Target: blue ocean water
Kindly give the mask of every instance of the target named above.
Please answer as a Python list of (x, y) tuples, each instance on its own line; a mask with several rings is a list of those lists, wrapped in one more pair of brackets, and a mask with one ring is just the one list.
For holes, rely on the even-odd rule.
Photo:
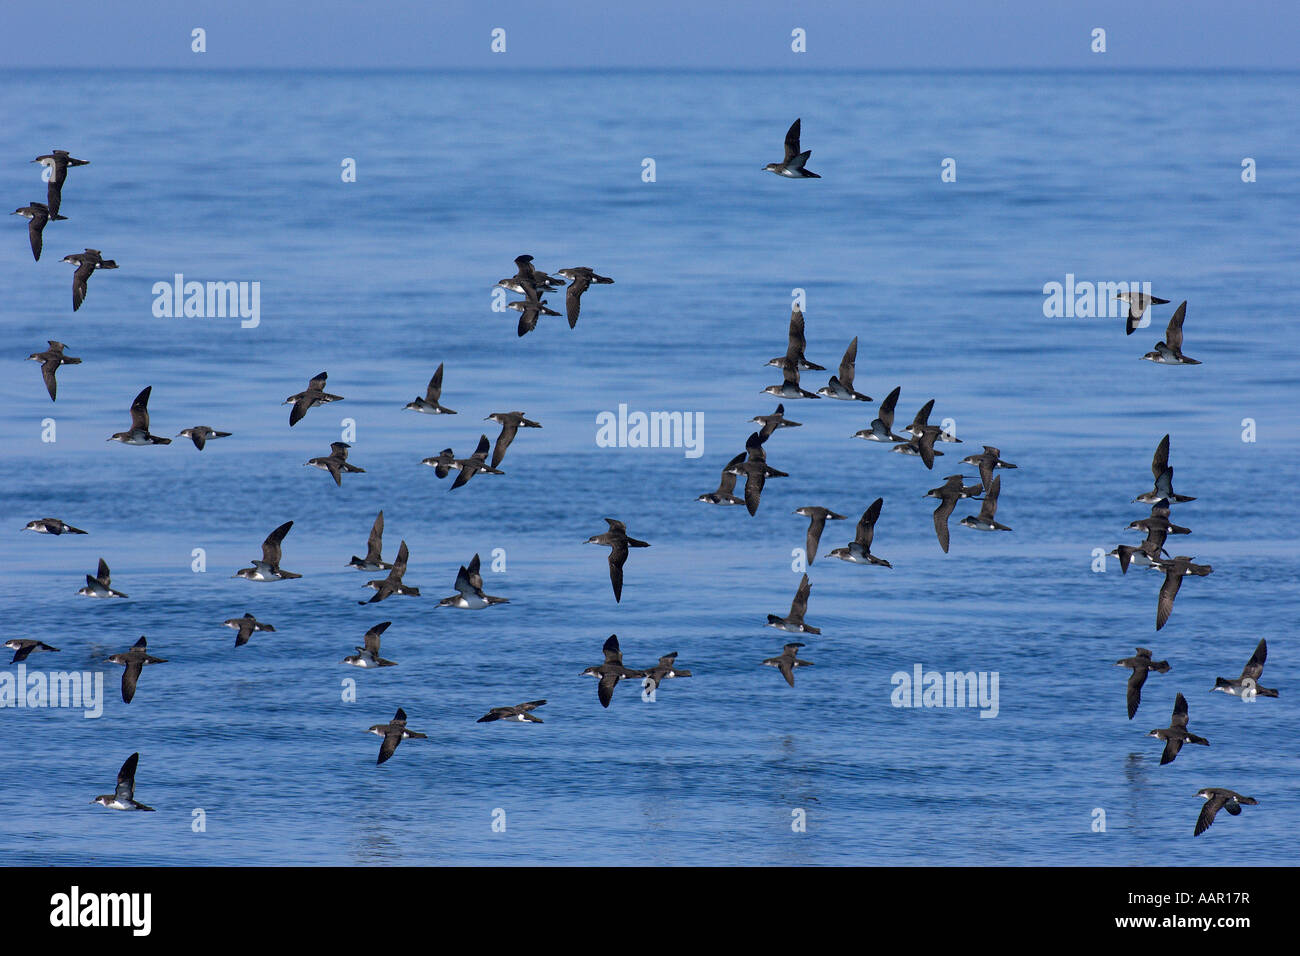
[[(71, 171), (38, 264), (16, 216), (0, 249), (5, 298), (0, 384), (0, 597), (6, 637), (35, 637), (62, 648), (28, 667), (103, 670), (108, 701), (99, 720), (69, 709), (0, 709), (0, 790), (19, 811), (0, 816), (0, 862), (98, 864), (1294, 864), (1299, 570), (1285, 489), (1297, 474), (1297, 89), (1294, 75), (1181, 73), (232, 73), (73, 72), (4, 75), (0, 189), (14, 208), (44, 195), (32, 158), (58, 145), (92, 162)], [(878, 403), (786, 402), (788, 416), (804, 423), (769, 440), (770, 479), (757, 515), (696, 503), (775, 400), (759, 391), (780, 377), (762, 364), (783, 350), (793, 288), (805, 290), (809, 356), (832, 371), (856, 334), (858, 388), (878, 400), (900, 384), (899, 427), (930, 397), (963, 438), (934, 467), (848, 437), (871, 421)], [(1188, 537), (1170, 541), (1215, 571), (1185, 582), (1168, 626), (1154, 632), (1157, 573), (1092, 570), (1093, 550), (1131, 542), (1155, 444), (1168, 432)], [(760, 663), (790, 638), (763, 622), (790, 607), (808, 503), (853, 516), (826, 528), (821, 553), (850, 540), (857, 515), (878, 495), (885, 500), (873, 547), (894, 569), (815, 561), (803, 669), (793, 689)], [(1076, 281), (1150, 281), (1156, 295), (1188, 303), (1184, 349), (1204, 365), (1166, 368), (1138, 361), (1161, 335), (1172, 304), (1130, 338), (1118, 318), (1045, 318), (1043, 284)], [(588, 264), (617, 282), (588, 291), (576, 331), (555, 317), (518, 339), (515, 312), (493, 312), (492, 284), (526, 251), (542, 270)], [(951, 553), (938, 550), (925, 493), (985, 442), (1020, 466), (1003, 474), (998, 536), (952, 525)], [(229, 318), (155, 318), (152, 287), (175, 276), (261, 283), (260, 325)], [(468, 455), (492, 412), (517, 408), (545, 426), (518, 435), (502, 469), (453, 492), (419, 461), (447, 446)], [(704, 414), (703, 451), (599, 447), (596, 418), (619, 408)], [(999, 710), (893, 707), (892, 673), (924, 670), (997, 672)], [(666, 681), (651, 704), (627, 681), (605, 711), (583, 670), (615, 632), (633, 668), (674, 650), (693, 678)], [(383, 508), (386, 559), (407, 541), (414, 597), (360, 608), (368, 575), (344, 567)], [(156, 434), (202, 423), (235, 433), (204, 449), (106, 444), (146, 384)], [(630, 554), (622, 603), (612, 600), (604, 551), (584, 544), (612, 515), (653, 546)], [(282, 562), (302, 580), (263, 585), (231, 578), (278, 523), (293, 519)], [(477, 613), (434, 608), (474, 552), (483, 555), (487, 590), (512, 602)], [(1263, 682), (1282, 696), (1252, 704), (1208, 692), (1216, 676), (1236, 676), (1261, 636), (1270, 642)], [(1212, 740), (1160, 768), (1157, 740), (1178, 691), (1190, 701), (1191, 729)], [(820, 180), (790, 182), (763, 173), (796, 115)], [(157, 814), (113, 814), (88, 804), (138, 749), (137, 796)], [(1174, 668), (1148, 680), (1136, 720), (1125, 719), (1123, 657), (1146, 645)], [(102, 662), (143, 635), (166, 664), (146, 669), (129, 707), (117, 695), (120, 668)], [(1205, 785), (1251, 793), (1260, 804), (1192, 839)], [(315, 409), (291, 431), (281, 401), (323, 368), (343, 402)], [(402, 706), (428, 740), (408, 740), (382, 768), (367, 730)], [(86, 305), (72, 314), (68, 254), (89, 245), (121, 265), (91, 277)], [(354, 421), (353, 474), (340, 487), (303, 463), (337, 438)], [(59, 339), (85, 363), (61, 369), (55, 405), (25, 355)], [(380, 620), (393, 668), (364, 672), (338, 662)], [(542, 725), (475, 724), (489, 707), (546, 697)], [(128, 601), (91, 601), (75, 593), (102, 555)], [(447, 418), (403, 412), (441, 361)], [(222, 620), (248, 611), (277, 628), (237, 649)], [(21, 534), (25, 522), (51, 515), (90, 531), (86, 537)], [(956, 159), (957, 182), (940, 182), (943, 158)]]

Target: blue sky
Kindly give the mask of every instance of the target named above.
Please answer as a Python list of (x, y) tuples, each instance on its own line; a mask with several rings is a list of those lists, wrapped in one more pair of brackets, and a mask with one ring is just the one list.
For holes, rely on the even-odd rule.
[[(63, 0), (57, 5), (7, 3), (2, 17), (8, 42), (0, 58), (5, 67), (394, 68), (426, 69), (636, 67), (846, 69), (948, 68), (1159, 69), (1294, 68), (1300, 65), (1300, 6), (1289, 0), (1091, 0), (912, 0), (889, 2), (866, 0), (709, 2), (702, 0), (476, 2), (472, 0), (233, 0), (178, 2), (171, 0)], [(207, 30), (207, 52), (200, 56), (190, 51), (190, 31), (196, 26)], [(790, 34), (796, 26), (807, 30), (807, 54), (792, 54)], [(506, 29), (506, 54), (490, 52), (491, 30)], [(1106, 29), (1107, 53), (1090, 51), (1092, 29)]]

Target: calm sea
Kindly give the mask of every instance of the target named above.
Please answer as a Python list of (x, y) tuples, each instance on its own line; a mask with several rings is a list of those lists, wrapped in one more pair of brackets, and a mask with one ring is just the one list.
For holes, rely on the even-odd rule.
[[(0, 246), (4, 348), (0, 352), (0, 594), (5, 636), (39, 638), (60, 648), (29, 667), (103, 671), (107, 701), (99, 720), (72, 709), (0, 710), (0, 862), (93, 864), (1220, 864), (1295, 862), (1300, 585), (1289, 491), (1297, 475), (1296, 200), (1300, 200), (1295, 75), (1275, 74), (173, 73), (7, 73), (0, 87), (0, 189), (12, 209), (45, 193), (32, 157), (59, 146), (92, 163), (71, 171), (38, 264), (16, 216)], [(768, 461), (791, 477), (769, 480), (758, 515), (696, 503), (766, 412), (795, 289), (804, 292), (809, 356), (832, 371), (858, 335), (857, 386), (876, 403), (786, 402), (802, 425), (768, 441)], [(1167, 628), (1153, 630), (1159, 574), (1093, 570), (1094, 549), (1134, 542), (1154, 446), (1168, 432), (1188, 536), (1170, 542), (1215, 570), (1185, 583)], [(873, 547), (894, 569), (815, 561), (803, 668), (793, 689), (761, 662), (790, 638), (763, 622), (789, 609), (806, 522), (791, 511), (817, 503), (852, 517), (827, 527), (821, 554), (852, 539), (855, 518), (877, 496), (885, 500)], [(586, 264), (618, 281), (589, 290), (576, 331), (555, 317), (521, 340), (491, 291), (524, 252), (543, 270)], [(951, 553), (938, 550), (925, 493), (985, 442), (1021, 467), (1003, 474), (999, 516), (1014, 532), (985, 535), (952, 522)], [(1045, 317), (1043, 286), (1077, 282), (1145, 282), (1171, 303), (1128, 339), (1119, 318)], [(899, 427), (929, 398), (967, 444), (945, 446), (935, 469), (851, 437), (900, 384)], [(895, 708), (891, 675), (917, 666), (999, 675), (996, 718), (972, 708)], [(467, 456), (494, 412), (519, 409), (545, 426), (520, 432), (502, 468), (454, 492), (419, 461), (449, 446)], [(154, 317), (154, 285), (184, 279), (259, 282), (260, 320)], [(619, 409), (703, 414), (703, 449), (599, 447), (596, 417)], [(666, 681), (651, 704), (627, 681), (605, 711), (583, 670), (615, 632), (633, 668), (674, 650), (693, 678)], [(360, 608), (368, 575), (344, 567), (383, 508), (386, 559), (407, 541), (414, 597)], [(107, 445), (146, 384), (156, 434), (203, 423), (235, 434), (206, 448)], [(612, 601), (604, 550), (584, 545), (612, 515), (653, 547), (631, 553), (621, 605)], [(293, 519), (282, 562), (303, 580), (260, 585), (232, 578), (277, 524)], [(474, 552), (483, 556), (487, 590), (512, 602), (477, 613), (435, 608)], [(1166, 726), (1176, 692), (1190, 700), (1191, 729), (1211, 739), (1163, 768), (1147, 729)], [(1263, 682), (1282, 696), (1252, 704), (1210, 692), (1216, 676), (1235, 677), (1262, 636), (1270, 642)], [(796, 116), (820, 181), (786, 181), (763, 173)], [(159, 812), (115, 815), (89, 803), (138, 749), (137, 797)], [(1123, 658), (1140, 644), (1173, 665), (1148, 681), (1136, 720), (1125, 718)], [(167, 664), (146, 668), (131, 706), (117, 696), (121, 669), (103, 661), (144, 635)], [(1193, 840), (1203, 786), (1228, 786), (1260, 801)], [(291, 431), (281, 401), (322, 369), (343, 402), (315, 409)], [(367, 730), (402, 706), (428, 740), (408, 740), (382, 768)], [(1139, 362), (1183, 298), (1188, 368)], [(121, 265), (91, 277), (87, 302), (73, 315), (67, 254), (89, 245)], [(54, 405), (27, 355), (58, 339), (85, 363), (62, 369)], [(340, 487), (305, 463), (348, 430), (357, 466)], [(365, 672), (339, 663), (380, 620), (392, 668)], [(542, 725), (475, 724), (490, 707), (546, 697)], [(75, 594), (102, 556), (128, 601), (92, 601)], [(405, 412), (441, 362), (448, 418)], [(277, 627), (237, 649), (221, 621), (247, 611)], [(36, 536), (18, 529), (49, 515), (89, 530), (87, 537)]]

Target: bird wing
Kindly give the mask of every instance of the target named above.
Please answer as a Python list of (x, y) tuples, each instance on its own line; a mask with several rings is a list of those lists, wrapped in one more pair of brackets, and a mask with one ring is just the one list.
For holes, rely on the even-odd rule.
[(1127, 694), (1126, 694), (1128, 718), (1132, 720), (1140, 704), (1141, 689), (1147, 678), (1147, 667), (1135, 667), (1127, 683)]
[(792, 602), (789, 617), (796, 620), (802, 620), (806, 612), (810, 593), (810, 581), (808, 575), (803, 574), (800, 585)]
[(792, 309), (791, 317), (789, 322), (788, 335), (787, 356), (801, 355), (806, 347), (805, 328), (805, 320), (802, 312), (797, 309)]
[(474, 457), (462, 464), (456, 479), (453, 482), (451, 489), (455, 489), (463, 486), (480, 470), (480, 463)]
[(141, 430), (148, 431), (150, 421), (147, 407), (151, 391), (151, 386), (147, 386), (136, 396), (130, 408), (130, 412), (132, 423), (132, 430)]
[(858, 340), (856, 335), (845, 351), (839, 366), (839, 381), (848, 391), (853, 391), (853, 386)]
[[(998, 498), (1000, 491), (1000, 475), (992, 480), (992, 484), (986, 484), (986, 490), (979, 516), (993, 522), (996, 514)], [(981, 474), (984, 474), (984, 464), (981, 463)]]
[(628, 556), (628, 544), (625, 538), (621, 537), (612, 544), (608, 560), (610, 571), (610, 577), (616, 602), (621, 601), (621, 592), (623, 584), (623, 566)]
[(1242, 670), (1241, 677), (1258, 681), (1262, 673), (1267, 653), (1266, 639), (1261, 639), (1249, 660)]
[(110, 587), (111, 581), (110, 570), (104, 559), (100, 558), (98, 564), (96, 578), (97, 581), (106, 587)]
[(88, 262), (82, 262), (75, 271), (73, 278), (73, 295), (74, 311), (78, 310), (87, 295), (87, 281), (94, 268), (93, 264)]
[(869, 553), (874, 535), (874, 526), (880, 515), (883, 505), (883, 498), (877, 498), (864, 512), (857, 525), (855, 535), (855, 541), (860, 544), (865, 554)]
[(1186, 729), (1188, 721), (1188, 705), (1184, 696), (1178, 692), (1176, 699), (1171, 718), (1171, 728), (1179, 728)]
[(51, 360), (47, 359), (42, 364), (41, 373), (48, 392), (52, 400), (56, 400), (57, 387), (56, 372), (60, 362), (57, 360)]
[(805, 556), (810, 564), (815, 557), (825, 525), (826, 515), (819, 511), (811, 515), (809, 527), (806, 534)]
[(460, 566), (453, 589), (467, 598), (471, 595), (476, 593), (476, 589), (470, 579), (468, 571), (464, 566)]
[(618, 641), (616, 635), (611, 635), (604, 644), (602, 648), (605, 663), (617, 664), (622, 665), (622, 656), (620, 646)]
[(384, 526), (384, 517), (382, 509), (374, 521), (367, 540), (367, 562), (381, 563), (382, 541)]
[(566, 311), (569, 324), (571, 328), (575, 328), (580, 312), (580, 302), (582, 294), (588, 289), (592, 278), (585, 274), (578, 274), (573, 280), (566, 291)]
[(391, 622), (386, 621), (376, 625), (366, 632), (363, 639), (364, 647), (365, 651), (377, 656), (380, 652), (381, 636), (386, 630), (390, 626)]
[(409, 553), (406, 543), (403, 539), (400, 545), (397, 555), (392, 567), (389, 572), (388, 579), (394, 582), (399, 582), (404, 574), (406, 569)]
[(1158, 480), (1168, 466), (1168, 459), (1170, 447), (1170, 435), (1166, 434), (1159, 443), (1152, 459), (1152, 470), (1153, 478)]
[(1166, 571), (1165, 579), (1159, 593), (1156, 626), (1157, 631), (1162, 629), (1172, 612), (1175, 597), (1178, 592), (1182, 582), (1182, 574), (1176, 570)]
[(759, 506), (761, 495), (766, 480), (765, 471), (761, 468), (746, 470), (746, 483), (744, 497), (747, 509), (751, 516), (755, 515)]
[(35, 260), (39, 261), (43, 245), (43, 239), (42, 234), (45, 223), (45, 216), (38, 215), (31, 218), (28, 225), (30, 247), (33, 253)]
[(480, 593), (483, 586), (483, 580), (480, 571), (480, 556), (476, 553), (466, 568), (468, 583)]
[(924, 428), (928, 423), (928, 418), (932, 410), (935, 400), (931, 399), (921, 407), (914, 417), (911, 426)]
[(943, 551), (948, 552), (950, 539), (948, 523), (948, 519), (955, 507), (956, 499), (952, 497), (943, 497), (933, 513), (933, 521), (937, 537)]
[(384, 735), (376, 764), (381, 764), (388, 760), (393, 754), (401, 741), (404, 727), (404, 722), (398, 726), (396, 721), (389, 725)]
[(800, 146), (801, 118), (797, 118), (789, 128), (784, 139), (784, 149), (785, 155), (784, 162), (787, 164), (800, 154)]
[(517, 335), (521, 337), (535, 329), (537, 325), (538, 318), (540, 314), (540, 306), (536, 307), (528, 306), (530, 307), (520, 310), (520, 316), (517, 327)]
[(610, 704), (614, 689), (621, 676), (616, 673), (606, 673), (601, 675), (598, 685), (598, 697), (602, 706), (607, 708)]
[(1185, 300), (1177, 309), (1169, 321), (1166, 331), (1165, 340), (1167, 346), (1176, 352), (1181, 351), (1183, 336), (1183, 324), (1187, 304)]
[(312, 396), (307, 392), (302, 392), (295, 400), (290, 412), (289, 422), (291, 427), (303, 418), (309, 409)]
[(723, 495), (731, 495), (733, 494), (737, 476), (726, 469), (733, 467), (741, 463), (746, 457), (744, 453), (741, 453), (725, 466), (721, 473), (720, 480), (717, 493)]
[(134, 783), (139, 754), (137, 752), (128, 757), (119, 771), (116, 783), (115, 796), (119, 798), (125, 798), (133, 801), (134, 789)]
[(901, 386), (894, 388), (880, 405), (877, 416), (888, 432), (892, 430), (895, 412), (895, 407), (901, 391)]
[(923, 462), (928, 469), (932, 469), (936, 454), (934, 448), (934, 443), (937, 436), (937, 432), (927, 432), (916, 440), (917, 447)]
[(281, 557), (281, 543), (293, 525), (292, 520), (281, 525), (268, 535), (262, 544), (263, 562), (273, 568), (278, 567)]
[(426, 401), (432, 404), (438, 404), (441, 394), (444, 366), (441, 362), (430, 380), (426, 392)]
[[(1199, 835), (1212, 825), (1219, 809), (1228, 801), (1226, 795), (1219, 793), (1215, 793), (1207, 798), (1200, 812), (1195, 826), (1194, 835)], [(1241, 812), (1238, 807), (1237, 813)]]
[(517, 432), (518, 425), (507, 423), (501, 425), (501, 431), (495, 442), (492, 454), (491, 467), (497, 468), (505, 456), (506, 451), (514, 439)]
[(123, 701), (129, 704), (134, 696), (138, 679), (142, 670), (143, 662), (135, 661), (125, 664), (121, 686)]

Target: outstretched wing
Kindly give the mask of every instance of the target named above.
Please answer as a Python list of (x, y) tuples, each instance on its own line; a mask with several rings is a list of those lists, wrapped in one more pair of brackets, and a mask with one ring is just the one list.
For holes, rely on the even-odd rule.
[(625, 538), (620, 538), (612, 543), (608, 560), (613, 591), (617, 602), (621, 601), (621, 592), (623, 584), (623, 566), (628, 556), (628, 544)]
[(384, 527), (384, 517), (382, 509), (378, 514), (373, 524), (367, 540), (367, 562), (378, 563), (382, 561), (381, 555), (382, 549), (382, 538)]
[(591, 280), (590, 276), (583, 274), (579, 274), (573, 280), (566, 292), (566, 309), (568, 322), (571, 328), (575, 327), (579, 316), (581, 295), (589, 288)]
[(1188, 721), (1188, 705), (1186, 700), (1180, 691), (1177, 695), (1171, 718), (1171, 728), (1179, 728), (1186, 729)]
[(865, 553), (869, 553), (874, 535), (874, 526), (878, 519), (883, 506), (883, 498), (877, 498), (862, 515), (856, 527), (855, 540), (862, 548)]
[(1153, 478), (1158, 480), (1168, 467), (1168, 459), (1170, 448), (1170, 435), (1166, 434), (1159, 443), (1152, 459), (1152, 470)]
[(133, 801), (135, 777), (139, 755), (137, 751), (126, 759), (117, 776), (115, 796)]
[(1140, 704), (1141, 690), (1147, 678), (1147, 667), (1135, 667), (1128, 680), (1126, 697), (1128, 718), (1132, 720)]
[(382, 764), (391, 758), (402, 738), (403, 727), (391, 725), (384, 735), (376, 764)]
[(1182, 575), (1176, 570), (1166, 572), (1166, 576), (1159, 593), (1156, 626), (1157, 631), (1162, 629), (1172, 612), (1175, 597), (1181, 587)]
[(1194, 836), (1199, 835), (1212, 825), (1219, 809), (1228, 801), (1225, 795), (1216, 793), (1210, 796), (1202, 807), (1195, 826)]
[(1169, 322), (1166, 331), (1165, 341), (1169, 348), (1180, 352), (1183, 340), (1183, 324), (1187, 304), (1185, 300), (1176, 310)]
[(272, 567), (278, 567), (281, 557), (281, 543), (293, 525), (292, 520), (281, 525), (268, 535), (262, 544), (263, 562)]
[(394, 581), (400, 581), (405, 572), (409, 555), (409, 552), (405, 541), (402, 540), (395, 560), (392, 567), (389, 572), (388, 579)]
[(611, 635), (606, 641), (601, 649), (606, 663), (617, 664), (622, 665), (622, 658), (621, 649), (616, 635)]
[(787, 165), (800, 154), (800, 146), (801, 118), (797, 118), (789, 128), (785, 137), (784, 144), (784, 161)]
[(808, 530), (806, 535), (805, 554), (807, 560), (810, 564), (816, 556), (820, 540), (824, 529), (826, 518), (825, 514), (818, 511), (811, 516)]
[(933, 513), (933, 522), (937, 537), (942, 549), (946, 554), (949, 550), (950, 537), (948, 523), (948, 519), (955, 507), (956, 499), (952, 497), (944, 497)]
[[(996, 514), (998, 498), (1000, 493), (1000, 475), (992, 480), (991, 484), (986, 484), (987, 489), (981, 507), (980, 516), (990, 521), (994, 520)], [(981, 467), (981, 474), (984, 474), (984, 466), (982, 462)]]
[(746, 471), (746, 483), (744, 497), (747, 509), (751, 516), (755, 515), (759, 506), (761, 495), (766, 478), (763, 468), (756, 468)]
[(893, 389), (881, 404), (878, 411), (878, 418), (884, 424), (887, 431), (892, 431), (894, 421), (895, 407), (901, 391), (901, 385)]
[(380, 652), (381, 636), (386, 630), (392, 622), (386, 621), (376, 625), (366, 632), (364, 636), (363, 641), (365, 651), (377, 656)]
[(497, 438), (493, 448), (491, 463), (491, 467), (497, 468), (502, 461), (508, 448), (516, 436), (517, 426), (513, 424), (507, 423), (502, 425), (500, 434)]
[(839, 380), (848, 391), (853, 391), (853, 387), (858, 340), (856, 335), (846, 349), (839, 366)]
[(141, 430), (148, 431), (150, 419), (147, 407), (152, 386), (146, 386), (134, 399), (130, 409), (130, 413), (132, 421), (132, 430)]
[(801, 621), (806, 612), (810, 593), (810, 581), (806, 572), (802, 577), (800, 585), (792, 602), (790, 613), (790, 617)]
[(1248, 678), (1258, 681), (1262, 673), (1267, 653), (1266, 639), (1261, 639), (1248, 662), (1244, 667), (1241, 675), (1243, 679)]

